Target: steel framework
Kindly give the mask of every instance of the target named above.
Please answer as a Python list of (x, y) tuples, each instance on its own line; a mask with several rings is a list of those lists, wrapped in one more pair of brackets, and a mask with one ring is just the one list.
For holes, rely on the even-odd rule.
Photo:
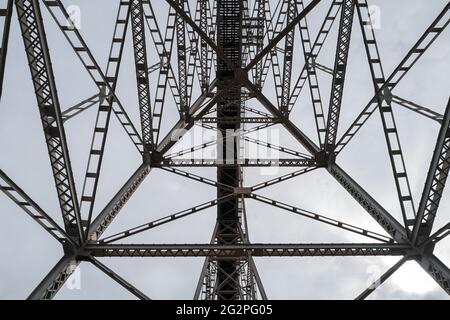
[[(0, 65), (0, 99), (3, 85), (11, 20), (15, 6), (40, 116), (63, 221), (62, 227), (1, 169), (0, 174), (0, 190), (62, 244), (64, 255), (30, 295), (29, 299), (52, 299), (81, 262), (90, 262), (138, 298), (150, 299), (100, 261), (96, 257), (205, 257), (193, 299), (231, 300), (268, 299), (253, 257), (329, 256), (398, 256), (403, 257), (356, 299), (364, 299), (407, 261), (414, 260), (450, 295), (450, 269), (433, 254), (435, 245), (450, 233), (450, 222), (433, 233), (433, 227), (450, 168), (450, 98), (444, 115), (393, 94), (396, 86), (445, 30), (450, 21), (450, 2), (446, 4), (389, 76), (385, 75), (367, 0), (166, 0), (167, 13), (161, 18), (154, 6), (162, 6), (164, 1), (136, 0), (109, 0), (117, 10), (106, 70), (102, 70), (62, 0), (1, 0), (0, 5), (1, 32)], [(106, 237), (102, 235), (152, 170), (163, 170), (216, 188), (217, 197), (207, 202)], [(384, 230), (382, 234), (262, 196), (256, 191), (308, 173), (314, 170), (327, 171), (375, 220)], [(400, 222), (355, 181), (338, 163), (339, 155), (375, 111), (379, 110), (402, 218)], [(370, 243), (251, 243), (247, 222), (246, 201), (256, 201), (370, 239)], [(436, 121), (440, 126), (421, 198), (416, 203), (412, 194), (393, 105), (393, 103)], [(142, 163), (102, 210), (96, 210), (95, 204), (110, 123), (113, 113), (142, 158)], [(98, 89), (98, 93), (65, 110), (60, 105), (46, 30), (56, 24)], [(350, 45), (355, 25), (359, 25), (374, 88), (373, 96), (349, 127), (338, 137), (340, 115), (346, 108), (343, 99)], [(126, 244), (118, 241), (213, 207), (217, 208), (217, 221), (209, 244)], [(81, 194), (78, 198), (64, 124), (86, 110), (96, 106), (97, 114)], [(133, 123), (116, 90), (128, 33), (132, 37), (140, 123)], [(306, 83), (309, 88), (316, 137), (309, 137), (294, 121), (291, 112), (299, 104), (298, 99)], [(245, 167), (274, 167), (299, 167), (293, 172), (250, 186), (245, 184)], [(283, 146), (249, 136), (275, 125), (284, 127), (304, 149)], [(196, 127), (215, 132), (217, 139), (173, 152), (187, 131)], [(336, 20), (338, 20), (334, 68), (317, 63), (317, 58)], [(313, 43), (307, 21), (308, 14), (316, 9), (320, 1), (329, 7)], [(316, 70), (332, 75), (329, 107), (325, 110)], [(274, 158), (253, 158), (246, 154), (246, 146), (251, 144), (273, 150), (284, 156)], [(169, 100), (174, 104), (178, 118), (165, 133), (162, 124)], [(179, 167), (214, 167), (217, 173), (216, 179), (208, 178), (183, 170)], [(198, 157), (196, 152), (215, 147), (216, 157)], [(53, 21), (44, 21), (42, 11), (45, 7)], [(157, 72), (156, 84), (151, 84), (150, 75)], [(297, 63), (304, 62), (296, 79)], [(157, 53), (157, 60), (148, 54), (149, 49)], [(267, 96), (271, 89), (276, 97), (272, 100)], [(273, 83), (265, 85), (269, 75)]]

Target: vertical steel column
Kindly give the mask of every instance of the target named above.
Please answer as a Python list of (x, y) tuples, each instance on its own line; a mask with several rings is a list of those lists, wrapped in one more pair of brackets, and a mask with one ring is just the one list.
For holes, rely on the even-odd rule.
[[(241, 67), (242, 45), (242, 5), (240, 0), (217, 0), (217, 43), (223, 50), (224, 56), (232, 62), (237, 67)], [(235, 72), (223, 61), (219, 59), (217, 65), (218, 91), (225, 90), (226, 94), (217, 104), (217, 119), (230, 117), (240, 119), (241, 93), (241, 86), (235, 82)], [(234, 244), (238, 242), (240, 237), (239, 228), (238, 203), (238, 197), (234, 196), (218, 203), (217, 218), (218, 222), (217, 239), (218, 244)], [(217, 264), (218, 268), (217, 272), (216, 291), (218, 299), (236, 299), (239, 295), (239, 259), (220, 259)], [(235, 142), (234, 132), (240, 128), (239, 120), (229, 123), (218, 121), (218, 128), (224, 140), (218, 146), (218, 154), (219, 160), (236, 162), (239, 149)], [(217, 173), (217, 180), (220, 184), (239, 187), (240, 171), (238, 166), (219, 166)], [(231, 193), (229, 189), (218, 187), (217, 197), (221, 198)]]

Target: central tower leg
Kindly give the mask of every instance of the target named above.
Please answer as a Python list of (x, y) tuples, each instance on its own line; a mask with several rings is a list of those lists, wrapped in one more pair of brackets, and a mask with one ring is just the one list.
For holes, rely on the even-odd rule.
[[(239, 187), (240, 169), (237, 163), (239, 156), (239, 150), (234, 133), (240, 129), (241, 86), (235, 80), (234, 70), (218, 58), (217, 65), (218, 91), (225, 90), (226, 93), (217, 106), (218, 128), (224, 140), (218, 142), (218, 160), (235, 164), (218, 166), (217, 181), (228, 186)], [(237, 67), (241, 67), (242, 51), (242, 1), (236, 0), (217, 0), (217, 43), (222, 49), (225, 57)], [(218, 244), (236, 244), (241, 240), (240, 225), (240, 219), (238, 211), (238, 196), (234, 195), (218, 203), (216, 240)], [(240, 293), (239, 276), (242, 257), (218, 259), (217, 264), (216, 292), (217, 298), (226, 300), (238, 298)], [(218, 199), (234, 192), (228, 189), (217, 187)], [(220, 121), (224, 118), (234, 121)]]

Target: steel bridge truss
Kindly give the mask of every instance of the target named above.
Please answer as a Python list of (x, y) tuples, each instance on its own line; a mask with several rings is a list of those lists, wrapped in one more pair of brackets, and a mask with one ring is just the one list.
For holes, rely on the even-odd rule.
[[(90, 262), (139, 299), (150, 298), (97, 259), (103, 257), (199, 257), (205, 258), (193, 299), (227, 300), (232, 299), (252, 300), (268, 298), (253, 257), (400, 256), (400, 260), (356, 298), (364, 299), (386, 280), (408, 260), (415, 260), (450, 296), (450, 269), (433, 254), (435, 245), (450, 233), (450, 222), (433, 233), (433, 227), (450, 169), (450, 98), (444, 115), (398, 96), (393, 93), (396, 86), (445, 30), (450, 21), (450, 2), (445, 6), (389, 76), (385, 76), (367, 0), (245, 0), (165, 0), (168, 13), (160, 20), (154, 2), (147, 0), (109, 0), (118, 7), (106, 70), (102, 71), (61, 0), (1, 0), (0, 4), (1, 34), (0, 63), (0, 99), (3, 83), (12, 14), (15, 7), (34, 88), (63, 221), (62, 227), (1, 169), (0, 190), (62, 245), (64, 255), (30, 295), (29, 299), (52, 299), (81, 262)], [(215, 199), (106, 237), (102, 235), (152, 170), (161, 170), (208, 185), (218, 191)], [(379, 111), (402, 217), (401, 223), (356, 182), (337, 162), (338, 156), (375, 110)], [(306, 174), (315, 170), (326, 170), (386, 232), (382, 234), (259, 195), (260, 190)], [(246, 204), (249, 200), (370, 239), (369, 243), (252, 243), (248, 228)], [(401, 106), (437, 122), (440, 127), (422, 195), (415, 206), (392, 104)], [(60, 106), (46, 31), (51, 24), (43, 21), (42, 8), (46, 9), (91, 78), (98, 91), (74, 106), (66, 108)], [(142, 163), (102, 210), (95, 212), (95, 202), (111, 116), (115, 116), (142, 158)], [(355, 24), (360, 26), (375, 94), (347, 130), (338, 138), (340, 113), (345, 110), (343, 99), (350, 44)], [(217, 208), (217, 220), (209, 244), (126, 244), (118, 241), (189, 216), (200, 214), (208, 208)], [(97, 106), (97, 116), (80, 198), (78, 198), (64, 125), (86, 110)], [(140, 120), (135, 126), (116, 92), (127, 34), (132, 37)], [(306, 82), (309, 88), (317, 137), (308, 137), (292, 120), (291, 113)], [(276, 125), (284, 127), (304, 148), (304, 152), (250, 137), (254, 133)], [(244, 167), (273, 167), (299, 167), (292, 172), (249, 187), (244, 182)], [(195, 126), (221, 134), (218, 138), (184, 150), (171, 151), (184, 134)], [(316, 60), (336, 20), (338, 31), (334, 67), (324, 66)], [(329, 8), (313, 43), (306, 17), (320, 2), (326, 2)], [(249, 158), (243, 152), (245, 144), (253, 144), (285, 154), (285, 158)], [(325, 112), (317, 75), (318, 71), (332, 75), (329, 107)], [(167, 133), (162, 130), (164, 112), (170, 96), (180, 118)], [(207, 178), (184, 170), (183, 167), (215, 167), (217, 179)], [(216, 147), (217, 158), (193, 157), (194, 153)], [(269, 99), (265, 94), (268, 76), (272, 77), (276, 99)], [(295, 63), (304, 62), (296, 80)], [(156, 86), (151, 83), (150, 74), (156, 72)], [(156, 51), (156, 59), (148, 54), (149, 49)], [(300, 55), (297, 51), (296, 37), (301, 45)]]

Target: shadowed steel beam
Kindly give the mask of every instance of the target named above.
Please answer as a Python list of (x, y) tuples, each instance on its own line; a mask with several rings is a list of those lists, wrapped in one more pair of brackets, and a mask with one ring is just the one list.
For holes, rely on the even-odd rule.
[(249, 267), (251, 270), (256, 280), (257, 286), (260, 292), (262, 300), (268, 300), (266, 292), (263, 284), (258, 271), (256, 265), (252, 256), (250, 256), (247, 258)]
[(449, 100), (438, 136), (430, 166), (425, 183), (414, 226), (411, 236), (412, 243), (416, 243), (419, 236), (424, 237), (429, 237), (444, 189), (449, 172), (450, 166), (450, 132), (449, 128), (450, 122), (450, 98)]
[(106, 274), (131, 293), (141, 300), (151, 300), (151, 299), (139, 290), (125, 280), (112, 270), (98, 260), (98, 259), (91, 257), (89, 261)]
[[(177, 51), (178, 73), (178, 78), (180, 97), (180, 108), (182, 118), (188, 114), (188, 74), (187, 57), (186, 34), (186, 24), (184, 19), (178, 14), (176, 16), (176, 35)], [(186, 0), (174, 0), (178, 3), (176, 4), (185, 10), (186, 10), (186, 5), (185, 7)]]
[(137, 87), (141, 124), (141, 131), (143, 141), (147, 150), (152, 150), (154, 146), (153, 141), (153, 137), (151, 104), (148, 69), (147, 55), (144, 20), (143, 2), (140, 0), (131, 0), (130, 5), (133, 42)]
[(440, 228), (436, 231), (428, 238), (426, 240), (419, 244), (419, 246), (424, 247), (428, 245), (430, 243), (436, 244), (439, 241), (443, 239), (450, 234), (450, 223), (447, 223), (447, 224)]
[(410, 258), (406, 256), (401, 259), (393, 266), (386, 271), (380, 278), (376, 280), (365, 290), (357, 297), (356, 296), (355, 300), (363, 300), (365, 299), (382, 284), (395, 272)]

